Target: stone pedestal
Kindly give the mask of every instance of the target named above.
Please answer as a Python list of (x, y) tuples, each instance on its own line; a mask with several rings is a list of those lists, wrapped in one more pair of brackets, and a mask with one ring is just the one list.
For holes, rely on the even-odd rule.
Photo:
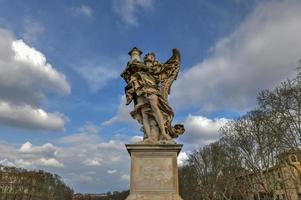
[(126, 200), (183, 200), (179, 195), (178, 176), (177, 156), (181, 150), (182, 145), (176, 144), (169, 145), (169, 144), (164, 145), (138, 144), (128, 144), (126, 146), (128, 151), (131, 156), (131, 165), (130, 188), (130, 194)]

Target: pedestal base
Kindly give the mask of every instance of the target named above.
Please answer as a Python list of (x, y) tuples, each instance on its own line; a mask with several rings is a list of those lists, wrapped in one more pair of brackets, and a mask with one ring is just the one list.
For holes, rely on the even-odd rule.
[(183, 200), (179, 195), (178, 182), (178, 174), (177, 157), (180, 151), (181, 151), (182, 145), (175, 144), (169, 145), (137, 144), (130, 144), (126, 145), (127, 149), (131, 156), (131, 165), (130, 188), (130, 194), (127, 198), (127, 200)]
[(177, 194), (178, 195), (173, 194), (131, 194), (125, 199), (128, 200), (184, 200)]

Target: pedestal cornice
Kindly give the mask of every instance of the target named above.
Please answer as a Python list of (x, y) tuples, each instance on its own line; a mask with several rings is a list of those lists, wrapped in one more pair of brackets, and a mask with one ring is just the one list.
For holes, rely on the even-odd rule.
[(177, 152), (177, 156), (179, 154), (183, 146), (183, 144), (127, 144), (125, 145), (130, 155), (131, 155), (131, 153), (135, 151), (136, 152), (142, 151), (145, 152), (161, 152), (159, 151), (166, 152)]

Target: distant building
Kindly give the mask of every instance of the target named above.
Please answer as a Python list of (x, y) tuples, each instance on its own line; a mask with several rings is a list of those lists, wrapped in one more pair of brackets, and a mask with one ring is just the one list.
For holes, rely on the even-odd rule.
[[(248, 196), (248, 200), (268, 200), (272, 199), (279, 200), (301, 200), (301, 154), (300, 150), (291, 150), (286, 152), (282, 153), (277, 156), (277, 164), (264, 172), (260, 172), (256, 175), (252, 173), (243, 176), (238, 179), (245, 182), (241, 186), (241, 190)], [(250, 185), (246, 184), (246, 179), (250, 179)]]

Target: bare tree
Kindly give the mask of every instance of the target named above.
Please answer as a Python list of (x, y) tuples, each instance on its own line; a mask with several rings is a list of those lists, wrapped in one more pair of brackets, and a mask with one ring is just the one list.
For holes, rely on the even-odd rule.
[[(265, 127), (272, 130), (271, 134), (277, 140), (278, 148), (283, 152), (294, 152), (300, 161), (301, 135), (301, 67), (301, 63), (298, 68), (298, 72), (296, 77), (292, 80), (288, 80), (284, 82), (273, 90), (265, 90), (259, 94), (258, 99), (259, 108), (265, 113), (268, 117), (266, 121)], [(300, 179), (301, 175), (301, 169), (297, 165), (293, 163), (288, 159), (282, 159), (281, 164), (286, 171), (286, 180), (284, 180), (284, 185), (290, 184), (293, 180), (296, 190), (296, 192), (299, 193), (298, 188), (301, 183)]]
[(232, 162), (231, 157), (234, 154), (228, 154), (226, 149), (221, 142), (217, 142), (201, 148), (190, 155), (187, 166), (192, 173), (196, 180), (194, 182), (197, 184), (194, 191), (201, 195), (202, 199), (214, 200), (223, 199), (228, 200), (233, 199), (239, 195), (237, 192), (236, 187), (235, 175), (237, 166), (235, 166), (237, 162), (236, 161)]
[(191, 163), (187, 163), (179, 168), (179, 183), (180, 195), (183, 199), (188, 200), (198, 200), (202, 199), (202, 194), (199, 188), (198, 179), (194, 172), (193, 167), (192, 169)]
[(239, 153), (241, 164), (242, 169), (244, 169), (241, 179), (250, 191), (249, 190), (250, 194), (256, 194), (259, 200), (261, 194), (265, 194), (267, 197), (271, 196), (276, 189), (275, 177), (274, 177), (273, 173), (269, 173), (269, 169), (276, 164), (276, 156), (278, 152), (277, 146), (275, 138), (270, 134), (271, 130), (265, 126), (266, 115), (259, 110), (255, 110), (240, 118), (232, 122), (225, 127), (221, 130), (225, 141), (231, 146), (235, 147)]

